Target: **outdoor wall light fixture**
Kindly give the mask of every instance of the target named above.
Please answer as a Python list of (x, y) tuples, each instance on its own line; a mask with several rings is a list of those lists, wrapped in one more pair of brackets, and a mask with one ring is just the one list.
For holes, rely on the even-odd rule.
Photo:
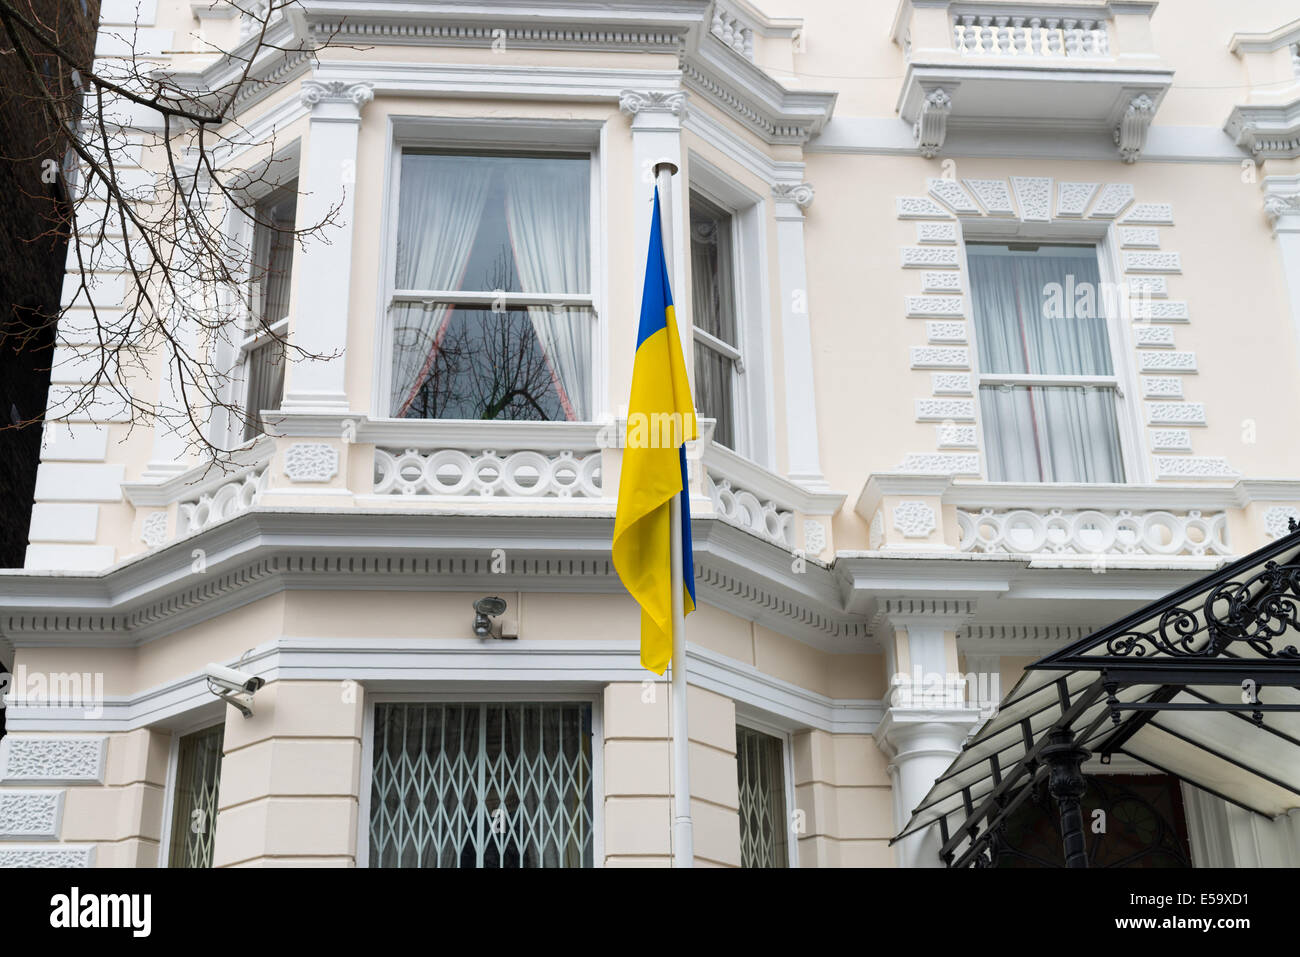
[(473, 605), (475, 616), (473, 626), (474, 634), (480, 638), (503, 638), (499, 623), (494, 624), (493, 619), (503, 614), (507, 607), (506, 601), (500, 597), (490, 596), (477, 600)]

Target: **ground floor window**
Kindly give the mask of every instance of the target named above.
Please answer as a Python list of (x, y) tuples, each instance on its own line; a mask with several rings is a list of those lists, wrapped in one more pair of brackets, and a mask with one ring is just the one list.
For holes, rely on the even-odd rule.
[(207, 868), (212, 866), (213, 847), (225, 725), (216, 725), (181, 737), (178, 744), (169, 856), (169, 867)]
[(738, 767), (741, 861), (743, 867), (787, 867), (789, 862), (788, 853), (784, 774), (784, 749), (782, 739), (737, 725), (737, 763)]
[(528, 703), (378, 703), (375, 707), (374, 753), (369, 830), (369, 864), (373, 867), (591, 867), (594, 858), (592, 704), (584, 703), (532, 702)]

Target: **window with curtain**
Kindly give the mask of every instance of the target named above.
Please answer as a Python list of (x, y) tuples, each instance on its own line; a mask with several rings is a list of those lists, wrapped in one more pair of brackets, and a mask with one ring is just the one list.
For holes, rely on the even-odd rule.
[(213, 847), (225, 725), (216, 725), (181, 737), (178, 744), (168, 863), (170, 867), (207, 868), (212, 866)]
[(295, 182), (255, 204), (252, 217), (252, 256), (248, 286), (247, 315), (244, 336), (239, 346), (243, 373), (245, 419), (244, 438), (250, 439), (263, 433), (262, 410), (280, 408), (285, 376), (285, 352), (282, 340), (288, 329), (297, 194)]
[(789, 866), (788, 825), (785, 797), (784, 766), (784, 746), (780, 738), (738, 725), (736, 729), (741, 851), (742, 867), (768, 867), (781, 868)]
[(594, 314), (591, 284), (590, 215), (590, 156), (565, 154), (527, 155), (445, 153), (407, 150), (401, 156), (394, 289), (389, 311), (393, 337), (390, 414), (400, 418), (431, 418), (586, 421), (591, 418)]
[(736, 449), (738, 423), (737, 412), (737, 378), (743, 370), (736, 310), (736, 277), (733, 253), (733, 218), (731, 214), (700, 196), (692, 194), (690, 202), (691, 265), (695, 382), (695, 396), (698, 414), (716, 420), (713, 440), (731, 449)]
[(533, 702), (525, 703), (376, 703), (375, 708), (369, 837), (369, 867), (492, 868), (592, 867), (594, 862), (592, 706), (588, 703)]
[(979, 371), (979, 396), (989, 480), (1013, 482), (1109, 483), (1126, 480), (1116, 408), (1118, 385), (1110, 349), (1109, 326), (1095, 247), (1039, 244), (967, 244)]

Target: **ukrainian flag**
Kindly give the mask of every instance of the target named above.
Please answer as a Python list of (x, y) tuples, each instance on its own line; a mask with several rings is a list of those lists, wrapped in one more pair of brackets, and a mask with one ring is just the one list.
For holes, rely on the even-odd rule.
[(671, 659), (672, 637), (670, 506), (673, 496), (680, 495), (684, 609), (688, 613), (696, 608), (686, 461), (684, 442), (697, 437), (695, 412), (675, 318), (660, 223), (660, 198), (656, 187), (628, 417), (628, 438), (624, 449), (612, 549), (613, 562), (626, 588), (641, 607), (641, 664), (649, 670), (662, 675)]

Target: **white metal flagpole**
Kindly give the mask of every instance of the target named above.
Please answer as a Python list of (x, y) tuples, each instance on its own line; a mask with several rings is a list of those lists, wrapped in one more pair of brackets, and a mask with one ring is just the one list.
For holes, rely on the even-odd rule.
[[(690, 803), (687, 692), (687, 678), (685, 656), (685, 621), (683, 587), (682, 496), (690, 493), (685, 489), (670, 502), (672, 632), (671, 685), (673, 778), (674, 796), (673, 837), (674, 867), (693, 867), (693, 826)], [(676, 164), (661, 160), (654, 169), (660, 202), (660, 226), (665, 259), (670, 280), (674, 273), (672, 217), (672, 177), (678, 170)]]

